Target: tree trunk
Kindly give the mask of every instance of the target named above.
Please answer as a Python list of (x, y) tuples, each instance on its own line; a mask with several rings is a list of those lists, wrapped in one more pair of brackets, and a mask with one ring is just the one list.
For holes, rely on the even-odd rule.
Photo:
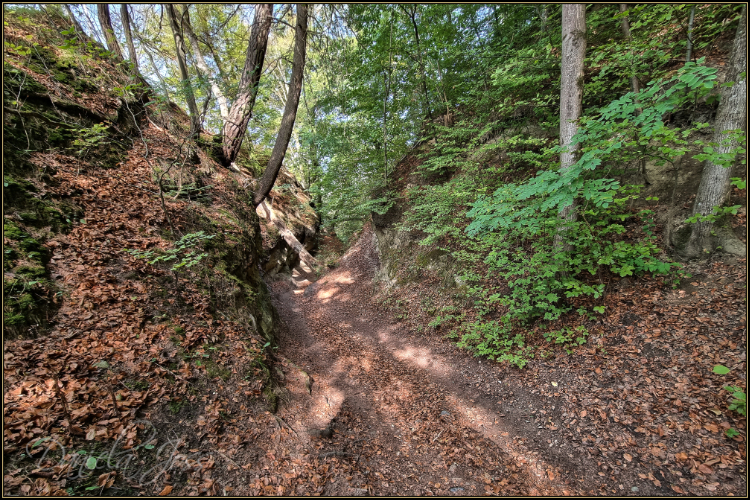
[(288, 246), (294, 250), (299, 256), (301, 261), (305, 263), (310, 269), (314, 269), (318, 264), (317, 260), (312, 256), (296, 238), (292, 232), (287, 228), (283, 222), (276, 217), (273, 211), (264, 199), (259, 206), (264, 212), (266, 216), (266, 219), (273, 223)]
[[(630, 29), (629, 18), (626, 16), (622, 18), (622, 22), (621, 27), (624, 37), (627, 41), (631, 41), (631, 34)], [(634, 71), (631, 65), (631, 90), (637, 95), (640, 91), (640, 86), (639, 81), (636, 76)], [(629, 8), (629, 4), (620, 4), (620, 12), (626, 12)], [(631, 53), (632, 56), (632, 50)]]
[(192, 87), (189, 80), (189, 74), (186, 59), (185, 47), (181, 27), (177, 17), (177, 13), (174, 4), (164, 4), (164, 7), (167, 11), (175, 43), (177, 58), (181, 76), (185, 99), (188, 105), (191, 121), (191, 127), (190, 136), (196, 136), (200, 131), (200, 117)]
[(236, 158), (245, 135), (256, 97), (266, 51), (272, 16), (273, 4), (259, 4), (256, 8), (250, 41), (248, 45), (243, 72), (240, 79), (238, 93), (230, 109), (223, 128), (223, 149), (224, 159), (227, 165), (231, 164)]
[[(725, 132), (738, 129), (746, 130), (746, 114), (747, 96), (746, 75), (741, 76), (746, 70), (746, 29), (747, 5), (743, 8), (732, 51), (726, 82), (734, 82), (732, 87), (721, 87), (721, 97), (714, 128), (713, 142), (721, 144), (726, 138)], [(713, 213), (713, 206), (722, 206), (729, 199), (731, 167), (725, 167), (706, 161), (693, 209), (693, 215), (699, 214), (705, 216)], [(695, 223), (684, 251), (685, 255), (689, 257), (703, 256), (711, 253), (715, 248), (711, 236), (712, 230), (716, 230), (715, 224), (709, 221)], [(735, 238), (731, 230), (720, 231), (718, 242), (725, 251), (743, 256), (747, 253), (745, 246)], [(725, 154), (743, 145), (733, 141), (728, 145), (721, 145), (715, 149), (718, 153)]]
[(113, 29), (108, 4), (97, 4), (97, 10), (98, 18), (102, 31), (104, 34), (109, 51), (113, 53), (119, 61), (123, 60), (122, 52), (121, 50)]
[(407, 13), (412, 23), (419, 62), (419, 68), (421, 75), (421, 84), (423, 93), (424, 103), (429, 119), (432, 120), (432, 116), (427, 89), (425, 67), (420, 42), (418, 26), (416, 20), (417, 5), (411, 5), (411, 10), (408, 10), (401, 4), (402, 9)]
[(547, 29), (546, 24), (547, 26), (548, 14), (548, 5), (544, 4), (537, 4), (537, 10), (539, 15), (541, 27), (541, 33), (545, 33)]
[[(584, 62), (586, 47), (585, 4), (564, 4), (562, 10), (562, 58), (561, 81), (560, 118), (560, 143), (565, 149), (560, 155), (560, 171), (563, 172), (575, 163), (576, 155), (579, 145), (571, 145), (571, 140), (577, 131), (577, 120), (581, 117), (583, 88)], [(572, 222), (576, 220), (576, 207), (575, 202), (564, 208), (559, 215), (564, 221)], [(555, 236), (555, 247), (560, 251), (566, 251), (570, 249), (564, 242), (563, 233), (566, 229), (562, 226)]]
[(77, 32), (81, 35), (85, 35), (85, 32), (71, 9), (68, 4), (64, 4), (64, 7), (67, 13)]
[(292, 79), (279, 131), (268, 164), (255, 193), (253, 201), (255, 208), (261, 203), (272, 189), (284, 158), (292, 132), (301, 93), (306, 54), (307, 28), (307, 4), (297, 4), (297, 15), (295, 33), (295, 43), (292, 70)]
[(692, 41), (693, 33), (694, 18), (696, 7), (693, 3), (690, 13), (689, 18), (687, 38), (686, 63), (690, 61), (692, 57), (693, 39)]
[(213, 72), (208, 68), (199, 46), (198, 41), (192, 29), (189, 14), (189, 5), (183, 6), (182, 21), (182, 28), (190, 43), (196, 62), (198, 68), (208, 80), (210, 84), (212, 93), (216, 97), (219, 104), (220, 112), (222, 120), (226, 120), (229, 112), (226, 98), (218, 84), (215, 78), (212, 77)]
[(131, 23), (128, 4), (121, 4), (121, 13), (122, 23), (124, 30), (129, 53), (129, 61), (133, 64), (134, 74), (139, 75), (139, 66), (131, 30)]
[(383, 104), (383, 140), (384, 162), (384, 179), (386, 186), (388, 181), (388, 167), (387, 144), (387, 103), (390, 93), (392, 70), (392, 31), (393, 23), (392, 18), (389, 18), (390, 23), (389, 46), (389, 63), (387, 75), (384, 72), (384, 80), (385, 94)]

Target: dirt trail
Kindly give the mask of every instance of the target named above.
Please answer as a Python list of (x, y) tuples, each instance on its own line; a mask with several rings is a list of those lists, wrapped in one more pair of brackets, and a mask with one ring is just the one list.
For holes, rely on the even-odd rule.
[(359, 494), (467, 495), (488, 493), (506, 495), (573, 494), (585, 491), (586, 464), (574, 462), (572, 451), (551, 438), (543, 456), (532, 450), (534, 441), (545, 442), (548, 435), (554, 438), (554, 422), (536, 420), (532, 413), (542, 397), (531, 395), (531, 388), (514, 388), (520, 395), (512, 400), (500, 399), (500, 393), (510, 394), (495, 368), (458, 350), (448, 343), (410, 336), (371, 306), (371, 279), (378, 262), (371, 238), (364, 237), (343, 259), (340, 267), (307, 287), (314, 278), (298, 267), (292, 280), (272, 283), (273, 297), (281, 319), (280, 348), (289, 396), (281, 406), (277, 415), (298, 434), (300, 449), (317, 448), (319, 457), (348, 466), (333, 465), (324, 494), (342, 495)]

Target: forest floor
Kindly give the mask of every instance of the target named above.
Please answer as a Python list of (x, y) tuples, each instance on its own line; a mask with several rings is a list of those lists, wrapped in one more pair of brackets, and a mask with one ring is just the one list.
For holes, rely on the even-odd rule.
[[(37, 158), (58, 169), (60, 193), (82, 191), (87, 222), (52, 240), (52, 277), (63, 281), (71, 291), (49, 336), (9, 341), (4, 344), (4, 493), (16, 495), (199, 495), (464, 495), (487, 494), (512, 495), (742, 495), (746, 489), (746, 421), (727, 409), (730, 398), (723, 385), (746, 387), (745, 261), (691, 263), (693, 280), (674, 291), (651, 279), (621, 283), (607, 296), (609, 313), (601, 331), (572, 354), (531, 361), (523, 371), (476, 358), (434, 332), (419, 332), (380, 305), (374, 275), (379, 263), (369, 228), (332, 271), (319, 279), (297, 268), (295, 276), (269, 284), (281, 321), (275, 364), (263, 365), (257, 349), (248, 349), (246, 332), (233, 323), (213, 321), (210, 330), (198, 320), (209, 321), (207, 300), (185, 279), (162, 300), (194, 304), (192, 312), (174, 313), (173, 326), (144, 320), (160, 303), (149, 293), (163, 288), (159, 276), (133, 278), (144, 264), (122, 257), (122, 247), (144, 246), (166, 223), (147, 183), (149, 169), (136, 146), (118, 171), (104, 176), (55, 155)], [(246, 375), (253, 362), (276, 374), (280, 404), (275, 414), (259, 399), (260, 391)], [(182, 354), (172, 338), (181, 324), (187, 338), (220, 337)], [(417, 295), (403, 298), (407, 305), (439, 292), (425, 279)], [(712, 373), (714, 364), (724, 364), (733, 371), (723, 376)], [(729, 427), (740, 433), (732, 440), (724, 435)], [(155, 134), (153, 148), (168, 146)]]
[[(593, 337), (572, 355), (558, 357), (554, 362), (533, 361), (522, 371), (475, 358), (438, 336), (413, 332), (377, 305), (372, 279), (379, 264), (371, 233), (367, 229), (336, 269), (308, 287), (313, 278), (297, 268), (294, 279), (271, 284), (273, 296), (282, 321), (280, 345), (288, 394), (277, 415), (294, 430), (296, 447), (330, 464), (322, 494), (431, 495), (569, 495), (592, 494), (643, 495), (742, 495), (746, 488), (745, 420), (727, 409), (728, 394), (720, 388), (728, 383), (744, 386), (745, 358), (745, 262), (693, 264), (693, 281), (680, 289), (665, 291), (653, 281), (623, 286), (610, 298), (619, 306), (599, 337)], [(730, 376), (713, 375), (711, 367), (719, 362), (733, 368)], [(740, 435), (730, 440), (723, 432), (732, 426)]]

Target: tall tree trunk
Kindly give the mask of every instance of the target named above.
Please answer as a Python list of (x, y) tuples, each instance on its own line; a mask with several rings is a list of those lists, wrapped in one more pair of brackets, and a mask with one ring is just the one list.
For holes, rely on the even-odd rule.
[[(740, 129), (746, 132), (747, 98), (746, 75), (742, 75), (746, 70), (747, 56), (746, 51), (747, 5), (742, 10), (740, 21), (735, 38), (728, 70), (725, 82), (734, 82), (732, 87), (721, 87), (721, 97), (714, 128), (713, 142), (721, 144), (726, 138), (725, 131)], [(706, 160), (692, 214), (705, 216), (713, 213), (713, 207), (722, 205), (729, 199), (731, 167), (724, 167)], [(715, 249), (711, 237), (712, 229), (719, 234), (717, 239), (725, 251), (743, 256), (747, 253), (745, 246), (736, 239), (730, 228), (720, 228), (710, 221), (695, 223), (684, 251), (686, 256), (695, 257), (709, 254)], [(725, 154), (743, 145), (733, 141), (728, 145), (721, 145), (715, 149), (718, 153)]]
[(81, 35), (85, 35), (85, 32), (82, 27), (77, 18), (68, 4), (64, 4), (64, 7), (67, 13), (77, 32)]
[(121, 4), (121, 13), (122, 23), (124, 30), (129, 53), (129, 60), (133, 65), (134, 73), (135, 75), (139, 74), (139, 66), (131, 30), (131, 23), (128, 4)]
[(387, 72), (387, 76), (384, 72), (384, 84), (385, 92), (383, 104), (383, 137), (384, 171), (384, 180), (387, 186), (388, 178), (387, 133), (387, 102), (390, 94), (392, 70), (392, 34), (393, 22), (392, 18), (389, 18), (390, 23), (389, 46), (389, 64)]
[(99, 23), (106, 40), (108, 50), (113, 53), (119, 61), (123, 60), (122, 52), (121, 50), (113, 29), (109, 9), (109, 4), (97, 4), (97, 11)]
[[(631, 41), (631, 36), (629, 18), (625, 15), (622, 20), (621, 28), (625, 39), (629, 42)], [(640, 85), (631, 64), (631, 90), (637, 95), (640, 91)], [(629, 10), (629, 4), (619, 4), (621, 13)], [(631, 58), (632, 56), (632, 50), (631, 52)]]
[(266, 51), (273, 7), (273, 4), (261, 4), (256, 6), (250, 41), (247, 49), (245, 62), (239, 85), (238, 93), (230, 109), (223, 128), (223, 149), (224, 159), (227, 165), (231, 164), (236, 158), (245, 135), (247, 126), (252, 114), (252, 110), (256, 97)]
[[(565, 149), (560, 155), (560, 171), (563, 172), (575, 163), (576, 155), (579, 145), (571, 145), (571, 141), (577, 130), (577, 122), (581, 115), (582, 107), (584, 64), (586, 45), (585, 4), (564, 4), (562, 8), (562, 58), (561, 81), (560, 116), (560, 143)], [(566, 221), (571, 222), (576, 220), (576, 208), (575, 201), (560, 212), (560, 217)], [(570, 249), (564, 243), (563, 233), (566, 228), (561, 228), (555, 236), (555, 247), (560, 251)]]
[(694, 18), (696, 7), (693, 3), (690, 13), (689, 18), (687, 38), (686, 63), (690, 61), (692, 57), (693, 39), (692, 41), (693, 33)]
[(200, 131), (200, 116), (195, 99), (193, 90), (189, 80), (189, 74), (186, 59), (184, 41), (180, 24), (178, 21), (177, 13), (174, 4), (163, 4), (167, 12), (175, 43), (177, 58), (181, 76), (185, 99), (186, 99), (191, 120), (191, 128), (190, 135), (195, 137)]
[(546, 24), (547, 26), (548, 14), (548, 5), (544, 4), (537, 4), (537, 9), (540, 20), (541, 28), (541, 33), (545, 33), (547, 29)]
[(191, 25), (189, 14), (189, 5), (184, 5), (182, 15), (182, 28), (190, 43), (196, 62), (198, 68), (208, 80), (211, 86), (211, 91), (218, 101), (222, 120), (226, 120), (229, 114), (227, 101), (215, 78), (211, 76), (214, 73), (208, 67), (200, 49), (198, 42)]
[(292, 79), (278, 135), (268, 163), (254, 196), (253, 201), (255, 208), (262, 202), (271, 190), (282, 165), (292, 132), (301, 93), (306, 54), (306, 50), (308, 15), (307, 4), (297, 4), (297, 15), (295, 33), (295, 43), (292, 70)]
[(429, 119), (432, 120), (432, 114), (430, 106), (426, 80), (426, 73), (420, 42), (418, 26), (416, 20), (417, 5), (410, 5), (411, 9), (409, 11), (401, 4), (402, 9), (406, 12), (412, 22), (419, 63), (419, 68), (421, 75), (421, 84), (423, 93), (424, 103)]

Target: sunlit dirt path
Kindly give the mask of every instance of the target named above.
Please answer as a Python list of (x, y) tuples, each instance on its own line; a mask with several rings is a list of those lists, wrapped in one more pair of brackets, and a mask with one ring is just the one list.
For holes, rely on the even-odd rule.
[(551, 439), (548, 453), (530, 452), (526, 445), (526, 434), (539, 437), (546, 424), (531, 417), (534, 398), (519, 398), (524, 404), (500, 401), (495, 388), (503, 383), (494, 373), (494, 369), (444, 343), (430, 345), (428, 339), (409, 336), (370, 305), (372, 273), (378, 265), (371, 238), (364, 237), (343, 259), (340, 267), (313, 284), (313, 277), (298, 267), (292, 280), (272, 283), (273, 300), (282, 320), (279, 352), (289, 395), (281, 403), (277, 416), (292, 429), (303, 448), (318, 450), (318, 457), (330, 461), (329, 480), (323, 494), (336, 495), (366, 494), (455, 495), (489, 494), (512, 495), (557, 495), (584, 493), (586, 464), (577, 465), (568, 454), (571, 450)]

